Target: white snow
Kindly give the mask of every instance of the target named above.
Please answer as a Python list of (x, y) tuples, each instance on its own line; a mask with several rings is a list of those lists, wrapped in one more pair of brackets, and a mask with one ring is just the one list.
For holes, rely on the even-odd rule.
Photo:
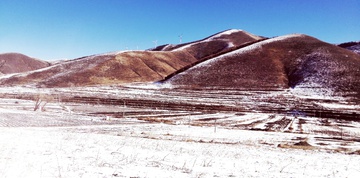
[(340, 101), (344, 101), (346, 99), (340, 96), (335, 96), (333, 91), (330, 89), (325, 88), (315, 85), (315, 83), (311, 83), (314, 85), (299, 85), (294, 88), (290, 89), (290, 92), (295, 96), (301, 98), (323, 99), (335, 99)]
[(124, 84), (124, 86), (135, 88), (144, 89), (156, 89), (169, 88), (173, 88), (173, 86), (171, 84), (167, 83), (161, 84), (163, 83), (157, 83), (151, 82), (153, 83), (138, 83)]
[(99, 56), (110, 55), (114, 55), (114, 56), (118, 55), (122, 53), (136, 51), (134, 50), (124, 50), (120, 51), (115, 51), (103, 53), (97, 54), (93, 56)]
[(228, 48), (234, 47), (235, 46), (232, 42), (228, 42)]
[[(112, 107), (119, 111), (132, 109), (121, 106), (89, 105), (77, 106), (73, 103), (60, 103), (56, 101), (48, 104), (45, 112), (33, 112), (34, 101), (0, 98), (0, 177), (357, 177), (360, 173), (359, 165), (360, 155), (350, 155), (333, 151), (339, 148), (343, 148), (350, 152), (360, 150), (360, 142), (354, 141), (326, 140), (327, 138), (340, 137), (317, 132), (326, 131), (340, 131), (354, 137), (343, 136), (347, 138), (359, 138), (359, 122), (348, 122), (349, 127), (333, 125), (328, 126), (320, 124), (318, 118), (307, 117), (301, 118), (306, 123), (302, 123), (290, 115), (286, 117), (297, 121), (291, 124), (295, 132), (273, 132), (242, 130), (235, 127), (227, 127), (222, 123), (247, 124), (257, 123), (253, 128), (263, 129), (266, 123), (277, 121), (282, 118), (279, 113), (268, 122), (269, 114), (251, 112), (241, 115), (231, 112), (208, 114), (201, 114), (190, 116), (175, 116), (185, 125), (186, 121), (194, 123), (199, 119), (206, 118), (217, 118), (218, 125), (208, 126), (173, 125), (158, 123), (151, 124), (134, 118), (112, 118), (108, 116), (95, 116), (81, 115), (79, 107), (85, 107), (93, 112), (106, 110)], [(105, 96), (111, 97), (119, 95), (126, 97), (137, 97), (140, 93), (146, 97), (158, 97), (156, 85), (148, 88), (140, 85), (140, 88), (98, 87), (50, 89), (25, 88), (19, 87), (0, 88), (0, 93), (22, 94), (27, 93), (50, 93), (55, 91), (75, 95), (95, 96), (100, 93)], [(326, 144), (321, 147), (307, 150), (278, 148), (278, 145), (293, 144), (300, 139), (306, 140), (312, 145)], [(178, 93), (179, 98), (168, 96), (169, 99), (190, 100), (192, 95), (182, 96), (188, 92)], [(323, 105), (329, 107), (348, 108), (340, 103), (339, 105)], [(208, 98), (202, 102), (210, 102)], [(318, 140), (322, 136), (324, 140)]]
[(350, 105), (345, 103), (341, 104), (343, 103), (322, 103), (318, 102), (320, 103), (316, 103), (324, 107), (329, 108), (335, 108), (350, 109), (360, 109), (360, 105)]
[(6, 79), (14, 76), (18, 74), (19, 73), (15, 73), (11, 74), (6, 74), (0, 75), (0, 79)]
[(225, 35), (230, 35), (234, 33), (241, 32), (244, 30), (233, 29), (232, 29), (225, 31), (210, 37), (203, 41), (208, 41), (213, 40), (217, 38), (219, 38)]
[[(243, 32), (255, 39), (260, 39), (260, 38), (254, 35), (249, 33), (242, 30), (235, 29), (231, 29), (215, 35), (200, 41), (193, 43), (191, 43), (181, 47), (174, 50), (175, 51), (183, 50), (197, 44), (211, 41), (217, 39), (215, 38), (219, 38), (225, 35), (231, 35), (232, 33)], [(230, 45), (233, 43), (229, 42), (229, 47), (233, 47)]]
[[(260, 143), (267, 143), (276, 142), (278, 135), (270, 133), (266, 134), (260, 132), (242, 131), (235, 131), (219, 129), (214, 133), (212, 128), (158, 125), (145, 125), (141, 126), (114, 126), (110, 127), (100, 126), (89, 132), (87, 127), (81, 128), (0, 128), (0, 170), (2, 177), (134, 177), (249, 177), (356, 177), (360, 172), (357, 164), (360, 160), (359, 156), (347, 155), (317, 151), (291, 150), (277, 148), (273, 146), (260, 145)], [(96, 133), (111, 129), (111, 133)]]

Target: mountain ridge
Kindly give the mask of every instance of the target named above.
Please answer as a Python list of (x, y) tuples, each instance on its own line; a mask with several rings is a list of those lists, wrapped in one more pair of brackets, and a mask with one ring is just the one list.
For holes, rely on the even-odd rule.
[[(190, 46), (183, 50), (168, 50), (158, 51), (154, 50), (140, 51), (128, 51), (107, 53), (82, 57), (57, 63), (50, 67), (43, 70), (30, 72), (26, 74), (19, 74), (11, 77), (0, 79), (0, 85), (16, 85), (29, 84), (41, 87), (62, 87), (77, 86), (117, 84), (139, 82), (152, 82), (164, 79), (168, 75), (175, 72), (180, 69), (219, 52), (223, 52), (232, 48), (246, 43), (255, 41), (261, 38), (241, 30), (231, 30), (231, 33), (225, 31), (194, 42), (185, 43)], [(128, 63), (133, 63), (130, 65), (125, 65), (124, 61)], [(229, 47), (228, 43), (235, 43)], [(196, 51), (200, 48), (202, 48), (201, 52)], [(203, 40), (214, 38), (205, 42)], [(122, 58), (126, 60), (118, 60)], [(236, 38), (233, 37), (235, 33)]]
[(191, 89), (207, 88), (252, 89), (283, 89), (292, 88), (329, 90), (331, 92), (342, 92), (355, 93), (360, 96), (360, 79), (360, 72), (356, 69), (360, 68), (360, 55), (342, 47), (324, 42), (304, 34), (292, 34), (269, 38), (254, 35), (242, 30), (231, 29), (220, 32), (197, 41), (176, 45), (164, 45), (145, 51), (122, 51), (86, 56), (70, 60), (59, 62), (47, 67), (23, 73), (7, 75), (0, 77), (0, 85), (6, 86), (21, 85), (32, 85), (38, 87), (62, 87), (124, 84), (157, 82), (161, 84), (169, 84), (174, 87), (183, 87)]
[(208, 60), (169, 78), (162, 82), (176, 86), (194, 88), (209, 87), (242, 88), (292, 88), (296, 87), (315, 88), (327, 88), (338, 91), (354, 91), (359, 93), (360, 84), (358, 80), (360, 77), (360, 72), (356, 69), (360, 67), (360, 56), (347, 50), (341, 48), (334, 45), (323, 42), (315, 38), (305, 35), (298, 34), (296, 35), (287, 35), (261, 41)]

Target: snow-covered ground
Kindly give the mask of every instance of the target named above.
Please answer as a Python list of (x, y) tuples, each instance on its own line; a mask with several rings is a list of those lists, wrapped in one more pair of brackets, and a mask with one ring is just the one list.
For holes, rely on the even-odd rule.
[(329, 153), (324, 151), (314, 150), (289, 149), (279, 148), (271, 144), (267, 145), (266, 143), (275, 143), (279, 140), (290, 136), (273, 133), (235, 130), (218, 129), (215, 133), (213, 128), (205, 127), (171, 126), (160, 124), (133, 124), (128, 125), (100, 126), (68, 127), (62, 128), (56, 127), (44, 128), (38, 127), (18, 128), (0, 127), (0, 169), (1, 177), (357, 177), (360, 173), (359, 165), (360, 155), (347, 155), (340, 153)]
[[(7, 177), (358, 177), (360, 170), (358, 166), (360, 162), (360, 142), (359, 121), (338, 122), (333, 119), (326, 120), (317, 118), (256, 112), (242, 113), (233, 112), (203, 113), (199, 111), (180, 111), (152, 110), (153, 114), (148, 114), (151, 108), (133, 108), (125, 105), (115, 106), (96, 104), (58, 102), (55, 98), (48, 101), (43, 111), (34, 111), (35, 101), (12, 98), (9, 94), (6, 98), (0, 98), (0, 177)], [(16, 88), (1, 88), (0, 93), (22, 95), (34, 93), (40, 95), (50, 94), (55, 96), (60, 93), (79, 96), (122, 97), (146, 98), (153, 96), (160, 100), (179, 100), (189, 102), (195, 102), (198, 93), (178, 92), (174, 91), (170, 94), (160, 94), (157, 89), (139, 87), (135, 89), (123, 88), (116, 90), (116, 88), (94, 88), (56, 89)], [(357, 106), (342, 104), (322, 103), (320, 99), (317, 104), (325, 107), (358, 110)], [(212, 103), (222, 102), (226, 105), (232, 105), (230, 101), (238, 96), (229, 94), (228, 98), (212, 99)], [(116, 118), (105, 113), (114, 112), (124, 112), (123, 117)], [(215, 92), (202, 94), (203, 97), (217, 97)], [(247, 102), (252, 102), (251, 97), (240, 95)], [(202, 103), (210, 99), (203, 98)], [(266, 98), (267, 94), (261, 94)]]

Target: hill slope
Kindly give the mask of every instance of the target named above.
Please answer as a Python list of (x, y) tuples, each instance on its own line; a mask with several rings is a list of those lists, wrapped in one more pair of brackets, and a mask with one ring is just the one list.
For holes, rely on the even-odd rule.
[(153, 51), (133, 51), (114, 53), (102, 54), (84, 57), (73, 60), (58, 63), (48, 68), (28, 73), (0, 78), (0, 84), (7, 85), (30, 84), (45, 87), (60, 87), (77, 86), (117, 84), (139, 82), (152, 82), (164, 79), (168, 75), (175, 72), (180, 69), (193, 64), (200, 60), (210, 56), (215, 56), (220, 53), (229, 51), (247, 43), (254, 42), (263, 38), (251, 34), (241, 30), (227, 30), (198, 41), (179, 45), (169, 45), (162, 49), (153, 49)]
[[(16, 66), (24, 63), (30, 66), (31, 62), (43, 64), (38, 70), (17, 74), (7, 75), (0, 77), (0, 85), (34, 85), (40, 87), (61, 87), (116, 84), (140, 82), (152, 82), (161, 80), (172, 85), (190, 88), (216, 87), (221, 88), (248, 88), (263, 89), (286, 88), (319, 88), (334, 91), (360, 92), (360, 55), (337, 46), (326, 43), (312, 37), (304, 35), (289, 35), (268, 39), (250, 34), (241, 30), (227, 30), (198, 41), (177, 45), (164, 45), (150, 51), (132, 51), (102, 54), (89, 56), (57, 63), (51, 66), (47, 63), (36, 60), (12, 60), (19, 61)], [(11, 73), (15, 71), (27, 71), (35, 69), (19, 70), (12, 69), (12, 71), (3, 70), (2, 73)]]
[(290, 87), (313, 88), (322, 88), (337, 91), (341, 91), (360, 92), (360, 56), (350, 51), (318, 40), (312, 37), (304, 35), (288, 35), (262, 41), (208, 60), (172, 77), (164, 82), (179, 86), (192, 88), (197, 87), (245, 88), (256, 88), (260, 89), (269, 88), (286, 88)]
[(47, 67), (50, 65), (48, 62), (38, 60), (19, 53), (3, 53), (5, 54), (0, 54), (0, 74), (7, 74), (25, 72)]
[(5, 85), (11, 85), (28, 84), (35, 85), (39, 87), (58, 87), (81, 86), (103, 84), (113, 84), (139, 82), (146, 82), (160, 80), (169, 74), (197, 60), (188, 53), (184, 52), (157, 52), (135, 51), (130, 51), (128, 52), (124, 52), (89, 56), (63, 62), (57, 64), (46, 68), (21, 74), (14, 75), (10, 77), (6, 77), (0, 78), (0, 84)]

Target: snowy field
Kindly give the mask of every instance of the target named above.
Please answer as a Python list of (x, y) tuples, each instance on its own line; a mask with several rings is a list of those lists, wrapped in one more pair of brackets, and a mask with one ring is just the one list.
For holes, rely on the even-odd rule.
[[(360, 173), (360, 139), (359, 122), (351, 121), (337, 123), (335, 119), (326, 122), (319, 118), (276, 115), (258, 112), (239, 113), (230, 111), (217, 113), (205, 111), (173, 110), (174, 111), (146, 108), (138, 108), (122, 105), (118, 106), (95, 104), (60, 102), (55, 98), (41, 104), (45, 108), (34, 111), (36, 100), (12, 98), (8, 97), (0, 98), (0, 176), (5, 177), (358, 177)], [(107, 97), (121, 94), (124, 98), (141, 93), (142, 97), (155, 95), (162, 100), (172, 99), (170, 95), (161, 95), (153, 90), (140, 91), (136, 90), (122, 91), (108, 90)], [(0, 93), (17, 95), (27, 93), (45, 94), (54, 92), (54, 90), (45, 90), (40, 92), (36, 89), (7, 88), (1, 89)], [(346, 104), (339, 105), (318, 102), (321, 106), (336, 108), (358, 110), (358, 106)], [(182, 96), (178, 99), (193, 103), (191, 96)], [(231, 97), (235, 96), (220, 99), (226, 104), (231, 105)], [(71, 91), (80, 96), (84, 91)], [(85, 90), (95, 95), (97, 91)], [(252, 100), (244, 98), (244, 104)], [(120, 118), (119, 113), (124, 113)], [(219, 101), (211, 101), (215, 104)]]
[[(180, 126), (168, 126), (159, 124), (149, 125), (104, 126), (88, 127), (48, 128), (0, 128), (1, 135), (0, 140), (1, 144), (0, 171), (2, 177), (357, 177), (360, 172), (359, 166), (360, 156), (356, 155), (347, 155), (340, 153), (331, 153), (319, 150), (284, 149), (271, 145), (265, 145), (261, 142), (270, 142), (278, 140), (281, 135), (247, 131), (233, 131), (218, 129), (215, 134), (211, 128), (188, 127)], [(103, 130), (110, 130), (103, 134)]]

